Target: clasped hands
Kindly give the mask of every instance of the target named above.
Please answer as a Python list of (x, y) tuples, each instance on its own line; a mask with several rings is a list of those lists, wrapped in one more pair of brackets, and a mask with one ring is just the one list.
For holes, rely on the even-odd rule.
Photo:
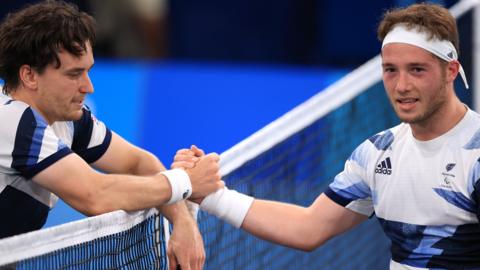
[(220, 158), (218, 154), (214, 153), (205, 154), (203, 150), (193, 145), (192, 145), (190, 149), (181, 149), (177, 151), (172, 164), (171, 165), (171, 169), (184, 169), (189, 175), (192, 186), (192, 194), (189, 199), (190, 200), (196, 203), (200, 203), (206, 196), (225, 186), (225, 183), (221, 179), (219, 162)]

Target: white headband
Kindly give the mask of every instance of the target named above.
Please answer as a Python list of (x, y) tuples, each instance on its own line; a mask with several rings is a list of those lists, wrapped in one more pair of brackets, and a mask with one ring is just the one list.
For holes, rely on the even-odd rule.
[[(393, 43), (404, 43), (416, 46), (426, 50), (432, 53), (445, 61), (450, 62), (454, 60), (458, 60), (458, 54), (454, 46), (450, 41), (444, 40), (440, 40), (435, 38), (429, 39), (426, 33), (420, 31), (416, 28), (409, 29), (403, 24), (398, 24), (386, 35), (384, 39), (382, 44), (382, 48), (388, 44)], [(461, 65), (460, 66), (459, 72), (467, 90), (469, 87), (466, 77), (465, 73)]]

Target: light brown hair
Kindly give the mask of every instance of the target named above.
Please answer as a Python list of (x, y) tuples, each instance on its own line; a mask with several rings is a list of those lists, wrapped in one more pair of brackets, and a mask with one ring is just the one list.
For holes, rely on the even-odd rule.
[(405, 8), (398, 8), (387, 11), (379, 25), (377, 33), (378, 38), (381, 42), (385, 37), (393, 28), (396, 24), (405, 24), (409, 29), (416, 28), (420, 31), (429, 34), (431, 38), (435, 38), (441, 40), (448, 40), (453, 44), (459, 55), (459, 37), (455, 18), (450, 13), (447, 9), (437, 4), (425, 3), (414, 4)]

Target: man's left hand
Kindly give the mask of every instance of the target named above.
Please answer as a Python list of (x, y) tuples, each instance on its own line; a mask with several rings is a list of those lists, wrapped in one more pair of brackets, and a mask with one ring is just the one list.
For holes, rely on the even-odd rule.
[(169, 261), (169, 269), (177, 270), (179, 265), (182, 270), (197, 270), (202, 269), (205, 262), (206, 254), (205, 256), (204, 244), (196, 222), (190, 217), (188, 218), (183, 218), (175, 223), (171, 237), (168, 244), (167, 253)]

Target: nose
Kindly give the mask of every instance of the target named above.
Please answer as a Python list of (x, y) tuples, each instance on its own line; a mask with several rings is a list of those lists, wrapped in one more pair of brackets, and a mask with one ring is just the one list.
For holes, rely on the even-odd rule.
[(82, 80), (81, 84), (80, 89), (81, 92), (86, 94), (91, 93), (95, 92), (94, 91), (93, 85), (89, 76), (88, 73), (86, 73), (82, 76)]
[(409, 81), (408, 74), (405, 72), (400, 71), (398, 75), (397, 80), (395, 86), (395, 90), (399, 92), (405, 92), (409, 90), (410, 85)]

